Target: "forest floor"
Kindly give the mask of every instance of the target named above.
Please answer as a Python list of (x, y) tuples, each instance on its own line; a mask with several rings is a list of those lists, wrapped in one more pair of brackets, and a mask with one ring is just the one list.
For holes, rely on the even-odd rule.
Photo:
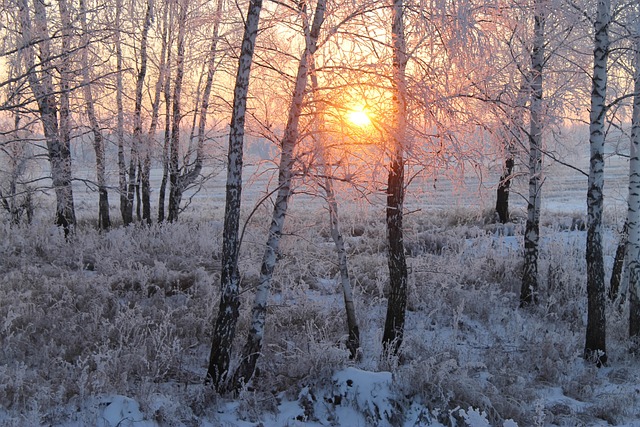
[[(409, 271), (409, 295), (405, 339), (398, 358), (381, 358), (381, 338), (386, 306), (387, 267), (383, 200), (379, 194), (350, 194), (339, 187), (342, 223), (361, 334), (362, 360), (350, 361), (345, 347), (346, 325), (336, 255), (328, 227), (328, 215), (321, 199), (302, 191), (293, 198), (276, 269), (268, 314), (266, 342), (254, 381), (235, 398), (219, 396), (203, 384), (210, 349), (212, 327), (218, 305), (224, 183), (220, 177), (209, 181), (199, 193), (187, 194), (191, 204), (178, 223), (97, 231), (94, 222), (96, 194), (81, 187), (74, 189), (80, 225), (69, 242), (46, 218), (46, 205), (30, 227), (0, 226), (0, 426), (223, 426), (227, 427), (332, 426), (640, 426), (640, 362), (627, 341), (628, 308), (622, 299), (607, 305), (609, 365), (599, 369), (582, 359), (586, 321), (585, 231), (579, 230), (585, 208), (586, 178), (574, 170), (553, 166), (545, 171), (541, 236), (539, 305), (528, 309), (518, 308), (525, 183), (521, 180), (512, 188), (513, 223), (503, 226), (494, 224), (491, 216), (497, 169), (488, 174), (459, 174), (413, 181), (407, 195), (405, 232)], [(237, 358), (248, 329), (253, 288), (257, 282), (270, 212), (268, 203), (256, 209), (248, 220), (241, 253), (242, 303), (233, 354)], [(605, 258), (608, 279), (624, 213), (626, 160), (612, 157), (607, 162)], [(251, 164), (245, 188), (245, 219), (273, 183), (273, 175)]]
[[(544, 223), (540, 257), (540, 304), (528, 310), (518, 308), (521, 232), (520, 220), (504, 227), (489, 223), (481, 214), (459, 211), (408, 216), (406, 241), (410, 273), (409, 300), (405, 339), (398, 359), (381, 359), (381, 333), (384, 320), (387, 273), (384, 222), (376, 212), (345, 212), (343, 224), (362, 338), (362, 361), (350, 361), (345, 346), (346, 325), (335, 254), (324, 213), (292, 212), (282, 244), (269, 310), (266, 343), (255, 381), (234, 400), (218, 396), (203, 385), (211, 339), (212, 323), (219, 299), (220, 220), (193, 220), (150, 227), (116, 228), (104, 234), (84, 225), (68, 243), (58, 230), (42, 222), (23, 229), (3, 226), (0, 232), (0, 320), (0, 425), (7, 426), (162, 426), (167, 425), (204, 426), (366, 426), (370, 425), (435, 426), (569, 426), (640, 425), (640, 363), (628, 350), (626, 305), (615, 301), (607, 307), (609, 366), (599, 369), (581, 359), (586, 321), (585, 232), (573, 229), (571, 215), (554, 214)], [(252, 291), (258, 277), (268, 209), (254, 215), (245, 237), (241, 265), (243, 280), (242, 308), (234, 352), (237, 356), (247, 332)], [(615, 224), (610, 223), (604, 250), (609, 268), (616, 245)]]

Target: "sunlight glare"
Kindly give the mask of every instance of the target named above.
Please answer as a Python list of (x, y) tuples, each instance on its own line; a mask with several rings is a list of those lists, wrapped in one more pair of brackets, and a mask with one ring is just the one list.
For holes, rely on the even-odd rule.
[(350, 110), (348, 114), (348, 118), (351, 123), (359, 127), (365, 127), (371, 125), (371, 120), (364, 107), (360, 106)]

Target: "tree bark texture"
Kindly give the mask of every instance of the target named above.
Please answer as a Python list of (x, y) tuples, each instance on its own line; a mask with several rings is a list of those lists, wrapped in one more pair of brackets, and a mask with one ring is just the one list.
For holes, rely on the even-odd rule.
[(238, 271), (240, 210), (241, 206), (244, 131), (246, 107), (250, 73), (262, 4), (262, 0), (251, 0), (247, 14), (237, 72), (231, 121), (230, 126), (225, 211), (223, 238), (221, 282), (221, 298), (214, 328), (207, 378), (219, 392), (224, 390), (229, 367), (231, 351), (239, 312), (239, 294), (240, 276)]
[[(262, 350), (265, 330), (267, 304), (280, 241), (288, 208), (288, 204), (291, 194), (291, 181), (294, 158), (294, 150), (299, 139), (298, 125), (302, 109), (312, 55), (315, 53), (319, 31), (324, 20), (325, 0), (318, 0), (310, 33), (297, 72), (294, 91), (289, 111), (287, 123), (281, 144), (281, 155), (279, 167), (278, 190), (272, 214), (272, 218), (261, 266), (259, 283), (256, 292), (254, 304), (252, 308), (252, 320), (246, 343), (244, 347), (241, 362), (234, 376), (233, 386), (236, 390), (252, 378), (258, 358)], [(306, 15), (307, 11), (303, 9), (302, 14)]]
[(132, 209), (129, 205), (129, 200), (127, 196), (127, 172), (124, 151), (125, 151), (124, 140), (124, 118), (123, 95), (124, 90), (123, 81), (123, 56), (120, 30), (122, 23), (122, 12), (123, 4), (122, 0), (116, 0), (114, 39), (116, 54), (116, 97), (117, 119), (117, 127), (116, 131), (118, 152), (117, 151), (118, 163), (119, 189), (120, 197), (120, 210), (124, 225), (126, 226), (132, 223)]
[(405, 255), (403, 236), (404, 168), (404, 149), (406, 130), (406, 65), (407, 61), (403, 19), (404, 11), (404, 5), (403, 0), (392, 0), (392, 21), (393, 79), (394, 125), (392, 140), (391, 159), (388, 176), (386, 219), (388, 247), (388, 263), (390, 284), (386, 316), (382, 342), (385, 355), (397, 355), (403, 340), (406, 311), (408, 273)]
[(182, 194), (182, 192), (179, 188), (179, 177), (180, 173), (179, 160), (180, 137), (181, 105), (182, 87), (184, 75), (185, 37), (188, 3), (185, 1), (179, 1), (179, 9), (177, 43), (177, 49), (175, 69), (175, 76), (173, 92), (173, 100), (171, 137), (170, 141), (168, 169), (169, 173), (169, 192), (168, 215), (167, 220), (170, 222), (177, 221)]
[[(149, 151), (149, 147), (145, 147), (147, 141), (143, 141), (142, 124), (142, 108), (144, 81), (146, 77), (148, 57), (147, 51), (148, 45), (148, 36), (151, 25), (153, 12), (153, 0), (148, 0), (145, 14), (140, 42), (139, 61), (139, 67), (136, 77), (133, 122), (133, 137), (130, 154), (130, 158), (128, 178), (127, 197), (128, 202), (127, 206), (131, 211), (130, 215), (133, 219), (134, 191), (138, 195), (140, 189), (137, 183), (137, 178), (142, 183), (142, 163), (140, 160), (140, 152), (145, 153)], [(140, 202), (138, 202), (136, 211), (138, 219), (140, 219)], [(136, 170), (138, 170), (138, 176), (136, 179)]]
[(586, 249), (588, 313), (584, 357), (600, 366), (607, 362), (606, 343), (606, 327), (605, 306), (606, 302), (602, 240), (603, 189), (604, 183), (604, 153), (607, 79), (607, 62), (609, 54), (609, 44), (608, 27), (610, 20), (610, 0), (597, 0), (597, 15), (595, 23), (595, 36), (591, 102), (590, 121), (590, 164), (587, 197), (587, 236)]
[(532, 63), (531, 82), (530, 127), (529, 140), (529, 197), (527, 207), (527, 218), (524, 237), (524, 263), (520, 299), (520, 305), (525, 306), (536, 303), (538, 288), (538, 261), (539, 231), (541, 197), (542, 135), (543, 130), (542, 119), (543, 75), (544, 53), (544, 36), (545, 14), (541, 0), (537, 0), (535, 4), (534, 29), (534, 38), (531, 59)]
[(168, 119), (171, 117), (171, 66), (173, 37), (172, 32), (173, 30), (172, 19), (170, 15), (169, 22), (169, 29), (165, 36), (165, 42), (167, 46), (167, 50), (164, 87), (165, 111), (165, 124), (162, 163), (163, 167), (163, 173), (159, 191), (158, 212), (158, 222), (163, 222), (165, 219), (165, 203), (166, 189), (169, 173), (169, 152), (171, 141), (171, 120)]
[[(46, 9), (43, 3), (38, 0), (34, 1), (34, 29), (31, 21), (28, 0), (21, 0), (19, 4), (20, 12), (20, 22), (25, 48), (25, 62), (28, 69), (32, 70), (27, 77), (31, 89), (36, 100), (46, 142), (51, 171), (51, 175), (56, 198), (56, 214), (55, 223), (63, 228), (67, 236), (75, 223), (75, 213), (72, 186), (71, 159), (68, 134), (68, 127), (61, 132), (58, 121), (58, 107), (56, 99), (52, 73), (54, 68), (51, 57), (50, 37), (48, 33)], [(35, 46), (38, 46), (38, 55), (42, 70), (38, 71), (35, 59)], [(62, 85), (60, 92), (69, 92)]]
[(640, 350), (640, 21), (638, 21), (636, 29), (634, 90), (631, 141), (628, 210), (628, 224), (629, 276), (629, 301), (630, 305), (629, 324), (629, 335), (633, 342), (635, 351)]
[(510, 221), (509, 208), (509, 193), (514, 165), (514, 156), (510, 153), (505, 161), (505, 165), (503, 173), (501, 176), (498, 184), (496, 202), (496, 211), (500, 223), (506, 223)]
[(83, 87), (87, 117), (94, 138), (93, 143), (96, 159), (96, 178), (98, 185), (99, 198), (98, 213), (98, 225), (100, 229), (106, 230), (111, 226), (105, 166), (105, 155), (104, 140), (96, 114), (93, 96), (88, 55), (89, 51), (90, 35), (87, 24), (87, 10), (85, 0), (80, 0), (79, 4), (80, 8), (80, 18), (82, 30), (82, 45), (83, 45), (81, 62)]
[(329, 210), (331, 235), (335, 245), (338, 256), (341, 284), (347, 319), (347, 326), (348, 336), (346, 346), (350, 353), (350, 359), (358, 360), (360, 357), (360, 336), (358, 323), (356, 315), (352, 288), (349, 274), (347, 254), (345, 247), (344, 240), (340, 231), (340, 227), (338, 211), (338, 206), (333, 187), (333, 182), (328, 172), (329, 168), (325, 166), (325, 189)]
[[(627, 255), (628, 234), (628, 216), (623, 226), (623, 230), (620, 234), (618, 244), (616, 250), (610, 281), (608, 296), (610, 301), (615, 301), (621, 293), (621, 286), (624, 276), (624, 268)], [(630, 179), (632, 173), (630, 165)]]

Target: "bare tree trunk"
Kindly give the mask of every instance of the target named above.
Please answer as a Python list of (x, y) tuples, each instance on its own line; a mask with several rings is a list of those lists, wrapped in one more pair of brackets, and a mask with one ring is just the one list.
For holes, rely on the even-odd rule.
[[(315, 119), (314, 139), (316, 143), (316, 151), (325, 176), (324, 185), (330, 216), (330, 228), (338, 256), (339, 268), (347, 321), (347, 328), (348, 336), (346, 345), (350, 353), (350, 359), (360, 360), (362, 354), (360, 346), (360, 336), (349, 272), (348, 259), (342, 235), (340, 231), (340, 224), (337, 201), (335, 195), (331, 168), (328, 162), (330, 161), (325, 154), (326, 150), (322, 142), (322, 136), (323, 131), (322, 112), (316, 106)], [(312, 84), (312, 91), (316, 105), (318, 105), (318, 96), (319, 88), (314, 57), (311, 61), (310, 79)], [(308, 34), (308, 28), (304, 28)]]
[(240, 209), (241, 205), (244, 131), (246, 107), (250, 73), (262, 4), (262, 0), (251, 0), (248, 9), (235, 84), (233, 107), (230, 127), (225, 212), (223, 240), (221, 284), (221, 296), (219, 308), (214, 327), (207, 379), (218, 391), (224, 390), (229, 367), (230, 357), (239, 311), (239, 286), (240, 278), (238, 270)]
[[(48, 151), (48, 155), (51, 167), (51, 174), (56, 197), (56, 224), (63, 227), (65, 235), (69, 234), (75, 222), (75, 214), (71, 182), (71, 160), (68, 133), (60, 132), (58, 118), (58, 108), (55, 95), (52, 72), (54, 68), (50, 50), (50, 40), (48, 32), (46, 10), (44, 4), (38, 0), (34, 0), (34, 19), (35, 31), (33, 31), (30, 17), (28, 0), (21, 0), (19, 4), (20, 12), (20, 22), (25, 48), (25, 63), (30, 72), (27, 77), (29, 84), (37, 103)], [(35, 58), (34, 45), (39, 47), (39, 60), (42, 70), (38, 74)], [(61, 87), (60, 92), (68, 92), (68, 88)], [(68, 39), (65, 45), (68, 50)]]
[(165, 3), (162, 15), (162, 47), (160, 53), (160, 59), (158, 79), (155, 86), (155, 90), (151, 107), (151, 121), (147, 135), (147, 143), (143, 144), (141, 153), (142, 163), (140, 167), (140, 185), (142, 192), (142, 220), (148, 224), (151, 224), (151, 185), (150, 181), (151, 169), (151, 146), (156, 136), (156, 131), (158, 128), (158, 120), (160, 112), (160, 99), (162, 95), (162, 87), (165, 80), (166, 69), (167, 45), (167, 26), (168, 4)]
[[(56, 185), (56, 192), (61, 192), (61, 197), (65, 200), (62, 209), (62, 213), (58, 215), (57, 225), (62, 225), (65, 230), (65, 235), (68, 235), (70, 229), (75, 223), (75, 212), (73, 206), (73, 199), (71, 177), (71, 155), (70, 151), (71, 141), (70, 92), (72, 77), (72, 73), (69, 69), (70, 65), (71, 39), (73, 30), (69, 11), (66, 0), (59, 0), (58, 3), (62, 26), (62, 32), (61, 45), (62, 49), (60, 61), (57, 67), (60, 79), (60, 91), (59, 100), (60, 104), (59, 117), (59, 129), (61, 172), (65, 177), (60, 189)], [(37, 16), (40, 15), (37, 11), (42, 8), (42, 18), (46, 19), (44, 10), (44, 6), (40, 1), (36, 1), (36, 10)]]
[[(174, 200), (174, 216), (171, 218), (171, 207), (170, 210), (170, 220), (178, 220), (179, 208), (183, 193), (196, 179), (200, 174), (202, 169), (204, 152), (205, 132), (208, 111), (215, 70), (217, 55), (216, 56), (219, 37), (219, 31), (222, 15), (224, 0), (218, 0), (216, 11), (216, 20), (214, 24), (213, 37), (206, 65), (207, 71), (201, 102), (199, 109), (197, 135), (196, 156), (192, 165), (188, 163), (191, 151), (188, 152), (184, 167), (184, 172), (178, 174), (172, 187), (171, 191), (173, 195), (170, 199)], [(194, 123), (196, 118), (194, 115)]]
[(152, 144), (155, 139), (158, 123), (162, 89), (165, 80), (166, 68), (167, 44), (167, 37), (168, 25), (167, 21), (168, 11), (168, 5), (166, 2), (163, 9), (162, 32), (162, 43), (159, 67), (159, 74), (155, 86), (155, 90), (152, 107), (150, 124), (146, 144), (143, 144), (141, 156), (142, 162), (140, 169), (142, 209), (142, 220), (148, 224), (152, 224), (151, 213), (150, 186), (151, 154)]
[(588, 315), (584, 355), (585, 359), (593, 361), (599, 366), (606, 364), (607, 359), (606, 346), (606, 322), (605, 311), (606, 299), (604, 279), (604, 267), (602, 243), (602, 223), (603, 201), (604, 171), (604, 154), (607, 76), (608, 78), (607, 64), (609, 49), (608, 27), (610, 20), (610, 0), (597, 0), (597, 15), (595, 23), (594, 67), (592, 81), (592, 87), (590, 121), (590, 165), (587, 198), (587, 234), (586, 251), (587, 273)]
[(393, 79), (394, 121), (395, 128), (391, 137), (393, 142), (388, 178), (386, 219), (388, 247), (388, 263), (390, 283), (387, 310), (382, 341), (384, 356), (397, 355), (403, 340), (407, 298), (407, 286), (408, 274), (405, 255), (403, 236), (404, 168), (404, 149), (406, 130), (406, 66), (407, 60), (403, 20), (404, 6), (403, 0), (392, 0), (392, 19)]
[(546, 15), (543, 8), (542, 0), (536, 0), (534, 16), (534, 33), (533, 48), (531, 58), (532, 63), (531, 82), (530, 128), (529, 139), (530, 150), (529, 157), (529, 197), (527, 207), (527, 218), (524, 237), (524, 263), (520, 299), (520, 307), (537, 303), (538, 281), (538, 261), (539, 231), (541, 197), (542, 135), (543, 130), (542, 119), (543, 74), (544, 54), (544, 30)]
[(630, 278), (629, 283), (630, 306), (629, 321), (629, 335), (633, 342), (633, 350), (637, 352), (640, 348), (640, 18), (637, 14), (635, 49), (635, 67), (631, 141), (629, 187), (628, 212), (628, 228), (629, 236), (628, 241)]
[(169, 154), (169, 178), (170, 188), (169, 195), (168, 216), (167, 218), (169, 222), (176, 221), (178, 218), (182, 192), (178, 191), (178, 182), (180, 173), (179, 166), (180, 131), (181, 113), (181, 101), (182, 87), (184, 72), (185, 31), (188, 5), (184, 0), (179, 3), (178, 29), (177, 42), (176, 73), (174, 83), (171, 138)]
[(94, 138), (93, 144), (96, 157), (96, 176), (98, 184), (99, 197), (98, 216), (98, 227), (105, 230), (111, 226), (105, 168), (105, 153), (103, 136), (96, 116), (93, 96), (91, 85), (90, 70), (88, 56), (90, 40), (90, 36), (87, 24), (87, 12), (85, 0), (80, 0), (80, 17), (82, 29), (82, 38), (83, 42), (82, 57), (82, 74), (85, 103), (87, 115)]
[[(146, 76), (148, 55), (147, 56), (148, 35), (151, 25), (153, 10), (153, 0), (148, 0), (143, 25), (140, 44), (140, 52), (139, 56), (140, 62), (138, 72), (136, 77), (135, 98), (133, 121), (134, 126), (133, 131), (133, 137), (130, 154), (129, 173), (129, 181), (127, 191), (128, 208), (131, 209), (131, 218), (133, 219), (134, 192), (139, 195), (139, 187), (138, 183), (141, 172), (138, 167), (141, 164), (139, 154), (143, 146), (142, 133), (142, 100), (144, 81)], [(140, 218), (140, 203), (138, 200), (136, 211), (138, 220)], [(138, 168), (138, 175), (135, 174)]]
[[(298, 67), (294, 91), (289, 111), (287, 123), (281, 144), (281, 155), (279, 167), (278, 189), (260, 272), (260, 277), (252, 310), (252, 319), (250, 328), (240, 364), (234, 376), (233, 385), (234, 390), (240, 388), (243, 383), (248, 383), (253, 376), (258, 358), (262, 350), (264, 334), (267, 304), (281, 236), (288, 208), (288, 204), (291, 194), (291, 181), (294, 150), (298, 142), (299, 136), (298, 126), (302, 108), (310, 65), (310, 57), (315, 51), (320, 28), (324, 19), (325, 5), (325, 0), (318, 0), (311, 31)], [(306, 17), (306, 4), (301, 14)]]
[(624, 223), (622, 232), (620, 234), (618, 243), (615, 254), (608, 295), (610, 301), (615, 301), (620, 294), (621, 282), (623, 278), (623, 274), (625, 262), (627, 256), (628, 232), (628, 218)]
[(165, 126), (163, 150), (162, 162), (163, 166), (163, 174), (159, 191), (158, 222), (163, 222), (165, 218), (165, 197), (169, 171), (169, 149), (171, 141), (171, 65), (173, 38), (172, 34), (173, 28), (172, 12), (169, 17), (169, 31), (165, 35), (167, 49), (164, 87), (165, 109)]
[(123, 86), (123, 58), (121, 42), (121, 29), (122, 23), (121, 19), (122, 15), (122, 0), (116, 0), (116, 4), (115, 27), (114, 32), (116, 56), (116, 97), (117, 119), (117, 127), (116, 131), (118, 152), (119, 189), (120, 197), (120, 209), (124, 226), (131, 224), (132, 220), (132, 212), (127, 194), (127, 173), (124, 152), (124, 119), (123, 96), (124, 87)]
[(347, 323), (348, 337), (346, 345), (350, 353), (350, 358), (356, 360), (360, 359), (360, 339), (359, 328), (356, 315), (352, 290), (348, 266), (347, 255), (342, 235), (340, 231), (338, 211), (338, 205), (335, 196), (332, 179), (329, 174), (328, 166), (325, 165), (325, 189), (329, 210), (331, 235), (337, 250), (343, 296), (347, 318)]
[(499, 220), (502, 224), (509, 222), (510, 218), (509, 213), (509, 194), (514, 164), (514, 157), (512, 151), (511, 146), (507, 147), (508, 152), (503, 173), (501, 176), (498, 184), (496, 202), (496, 211)]

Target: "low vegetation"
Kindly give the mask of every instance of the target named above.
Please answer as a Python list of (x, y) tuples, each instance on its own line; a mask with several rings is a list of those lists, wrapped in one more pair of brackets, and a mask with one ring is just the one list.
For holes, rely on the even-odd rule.
[[(628, 315), (619, 303), (608, 306), (610, 366), (599, 370), (581, 358), (586, 320), (585, 232), (559, 226), (563, 217), (547, 221), (542, 233), (540, 305), (523, 310), (518, 308), (521, 270), (521, 223), (497, 229), (480, 216), (461, 211), (444, 215), (415, 214), (407, 218), (407, 240), (410, 286), (405, 340), (399, 357), (380, 361), (387, 278), (384, 223), (374, 215), (344, 213), (344, 227), (362, 337), (362, 361), (350, 361), (345, 343), (346, 325), (334, 249), (325, 216), (291, 213), (281, 247), (268, 316), (264, 351), (255, 380), (240, 393), (237, 418), (258, 423), (284, 399), (299, 400), (302, 413), (320, 423), (331, 424), (303, 403), (319, 398), (337, 371), (350, 366), (369, 371), (391, 371), (396, 421), (416, 403), (429, 409), (442, 424), (451, 425), (459, 409), (476, 408), (495, 426), (512, 419), (521, 426), (621, 424), (640, 417), (639, 367), (626, 342)], [(39, 222), (24, 228), (5, 225), (0, 230), (0, 421), (10, 426), (60, 425), (72, 421), (94, 426), (108, 396), (123, 395), (136, 400), (146, 417), (163, 425), (201, 425), (203, 419), (215, 425), (225, 400), (203, 385), (214, 317), (219, 299), (219, 260), (222, 230), (220, 221), (189, 220), (175, 224), (119, 228), (102, 233), (86, 224), (67, 242), (61, 231)], [(246, 232), (241, 255), (242, 303), (236, 346), (243, 344), (266, 231), (254, 224), (267, 223), (256, 217)], [(613, 224), (604, 251), (610, 264), (615, 250)]]

